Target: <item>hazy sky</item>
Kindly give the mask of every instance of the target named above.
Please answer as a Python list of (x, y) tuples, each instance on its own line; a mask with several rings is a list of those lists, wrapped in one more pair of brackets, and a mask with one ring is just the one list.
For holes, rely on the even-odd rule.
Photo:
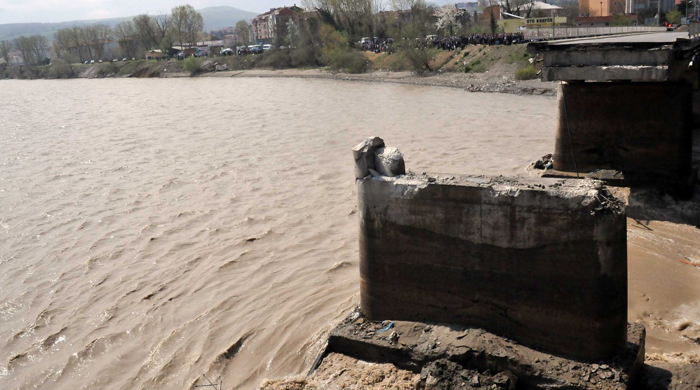
[(296, 4), (301, 5), (301, 0), (0, 0), (0, 24), (9, 23), (42, 22), (57, 22), (88, 19), (95, 19), (130, 16), (148, 12), (154, 14), (169, 10), (173, 7), (182, 4), (190, 4), (197, 9), (212, 6), (226, 5), (253, 12), (263, 12), (273, 7)]

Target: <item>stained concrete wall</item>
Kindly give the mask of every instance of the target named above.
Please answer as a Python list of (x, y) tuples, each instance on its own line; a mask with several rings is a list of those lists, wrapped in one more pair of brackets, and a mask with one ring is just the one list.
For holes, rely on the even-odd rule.
[(395, 178), (369, 176), (357, 181), (361, 218), (360, 242), (361, 310), (368, 318), (375, 320), (404, 320), (452, 323), (484, 328), (528, 346), (571, 357), (596, 361), (614, 356), (625, 349), (627, 325), (627, 264), (626, 225), (624, 209), (617, 204), (616, 212), (600, 203), (607, 195), (601, 182), (586, 180), (534, 179), (512, 179), (464, 176), (444, 178), (410, 174)]
[(587, 173), (600, 169), (615, 169), (636, 180), (646, 178), (652, 180), (662, 179), (685, 180), (691, 173), (692, 143), (692, 89), (690, 84), (682, 83), (561, 83), (558, 91), (559, 119), (554, 157), (554, 170)]

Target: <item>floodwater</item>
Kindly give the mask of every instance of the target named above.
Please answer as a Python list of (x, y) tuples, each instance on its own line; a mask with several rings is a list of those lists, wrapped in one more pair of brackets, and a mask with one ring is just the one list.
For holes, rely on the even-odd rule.
[[(0, 89), (0, 389), (187, 389), (192, 385), (223, 381), (224, 388), (255, 388), (262, 379), (301, 373), (311, 365), (329, 330), (359, 302), (356, 197), (350, 147), (375, 134), (404, 153), (408, 170), (457, 173), (524, 174), (524, 166), (553, 149), (556, 102), (554, 98), (468, 93), (457, 89), (294, 79), (121, 79), (53, 81), (2, 81)], [(643, 230), (631, 237), (631, 254), (651, 262), (665, 253), (658, 241), (675, 251), (674, 234), (700, 242), (696, 228), (679, 233), (674, 224), (662, 238)], [(692, 290), (683, 302), (667, 299), (667, 323), (675, 322), (676, 308), (696, 302), (700, 292)], [(642, 276), (630, 277), (631, 308), (648, 280), (657, 277), (639, 269)], [(700, 286), (700, 271), (680, 262), (685, 278)], [(683, 240), (688, 258), (700, 262), (693, 242)], [(695, 345), (678, 334), (673, 341), (689, 352)]]

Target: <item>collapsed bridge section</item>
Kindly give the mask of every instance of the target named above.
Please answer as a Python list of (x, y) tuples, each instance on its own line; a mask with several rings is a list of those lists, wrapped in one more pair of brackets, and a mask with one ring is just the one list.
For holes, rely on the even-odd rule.
[(532, 43), (527, 46), (529, 51), (543, 56), (542, 81), (561, 81), (558, 91), (558, 123), (553, 170), (546, 175), (557, 177), (579, 177), (588, 175), (621, 185), (651, 185), (663, 187), (680, 198), (691, 198), (697, 173), (692, 166), (692, 136), (693, 116), (700, 119), (700, 108), (696, 107), (699, 84), (700, 40), (688, 38), (687, 34), (663, 33), (612, 38)]

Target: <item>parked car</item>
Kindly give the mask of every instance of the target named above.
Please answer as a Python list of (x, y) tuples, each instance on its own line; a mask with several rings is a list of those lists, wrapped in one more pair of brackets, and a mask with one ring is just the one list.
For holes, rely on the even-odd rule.
[(94, 64), (95, 62), (95, 60), (92, 60), (91, 59), (90, 64)]
[(250, 54), (262, 54), (263, 52), (262, 46), (258, 45), (249, 45), (248, 48)]
[(262, 48), (263, 50), (264, 51), (269, 51), (273, 49), (271, 48), (273, 48), (271, 44), (265, 44), (265, 46), (264, 44)]
[(237, 54), (240, 55), (245, 55), (250, 53), (248, 47), (246, 46), (241, 46), (237, 48)]
[(127, 61), (127, 58), (123, 58), (122, 61), (125, 62)]
[(234, 53), (232, 49), (228, 48), (221, 50), (220, 54), (224, 56), (231, 55), (235, 54)]

